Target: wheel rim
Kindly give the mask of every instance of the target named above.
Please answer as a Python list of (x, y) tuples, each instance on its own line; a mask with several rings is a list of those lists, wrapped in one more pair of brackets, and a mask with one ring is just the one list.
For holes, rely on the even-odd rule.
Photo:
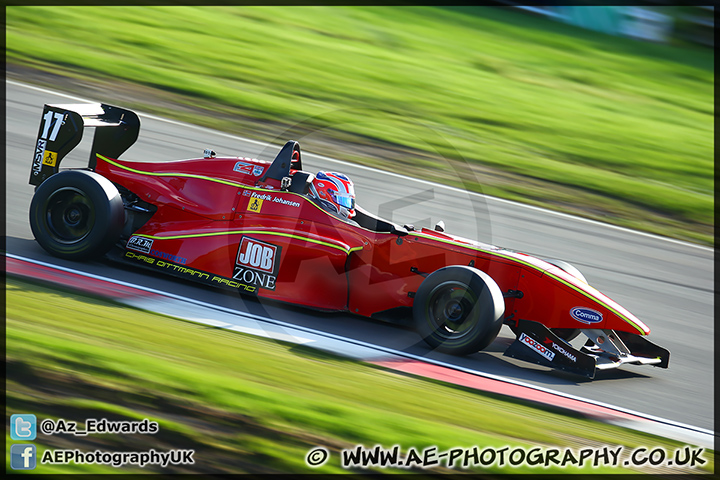
[(48, 200), (46, 214), (46, 220), (50, 236), (56, 241), (63, 244), (72, 244), (82, 241), (90, 232), (94, 224), (95, 216), (93, 205), (85, 194), (77, 188), (66, 187), (58, 190), (51, 195)]
[(463, 337), (471, 332), (474, 323), (470, 318), (471, 312), (477, 301), (477, 297), (463, 282), (450, 281), (439, 284), (430, 293), (426, 311), (428, 321), (432, 323), (433, 330), (438, 334), (446, 338), (455, 340)]

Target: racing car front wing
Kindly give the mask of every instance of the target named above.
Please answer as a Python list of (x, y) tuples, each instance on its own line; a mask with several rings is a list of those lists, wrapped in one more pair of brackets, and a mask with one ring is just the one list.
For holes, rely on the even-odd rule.
[(516, 330), (517, 338), (506, 350), (503, 355), (594, 379), (598, 370), (604, 370), (616, 368), (626, 364), (652, 365), (667, 369), (669, 361), (669, 351), (649, 341), (643, 336), (618, 331), (587, 329), (581, 330), (589, 339), (579, 350), (559, 337), (551, 330), (537, 322), (519, 319)]

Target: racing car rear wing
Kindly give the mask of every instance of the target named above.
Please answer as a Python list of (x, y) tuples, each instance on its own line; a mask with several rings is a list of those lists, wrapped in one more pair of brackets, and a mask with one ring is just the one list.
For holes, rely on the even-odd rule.
[(64, 157), (80, 143), (83, 133), (83, 127), (116, 127), (96, 130), (87, 167), (94, 170), (98, 153), (116, 159), (131, 146), (138, 138), (140, 123), (138, 116), (130, 110), (99, 103), (89, 103), (87, 104), (55, 105), (45, 104), (37, 138), (29, 183), (37, 186), (49, 177), (59, 171), (60, 164)]

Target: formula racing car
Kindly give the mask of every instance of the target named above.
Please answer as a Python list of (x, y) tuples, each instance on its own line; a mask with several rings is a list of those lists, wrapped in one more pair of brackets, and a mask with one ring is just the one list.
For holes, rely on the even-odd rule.
[[(139, 116), (129, 110), (104, 104), (44, 105), (29, 181), (36, 189), (30, 208), (30, 224), (36, 240), (50, 255), (78, 261), (106, 256), (124, 263), (247, 294), (325, 311), (338, 311), (413, 326), (430, 347), (456, 355), (472, 354), (490, 345), (506, 323), (517, 336), (504, 355), (593, 378), (597, 371), (627, 364), (644, 364), (668, 368), (669, 351), (648, 341), (649, 328), (624, 308), (589, 285), (580, 272), (567, 262), (540, 258), (448, 234), (440, 225), (433, 229), (399, 225), (376, 216), (345, 198), (354, 214), (350, 220), (328, 212), (318, 197), (309, 194), (316, 176), (302, 169), (302, 154), (298, 142), (288, 140), (272, 162), (243, 157), (219, 158), (208, 148), (202, 158), (161, 162), (119, 160), (120, 156), (137, 140), (140, 128)], [(97, 127), (87, 168), (59, 170), (62, 160), (80, 142), (85, 127)], [(583, 346), (575, 347), (569, 342), (580, 333), (588, 338)]]

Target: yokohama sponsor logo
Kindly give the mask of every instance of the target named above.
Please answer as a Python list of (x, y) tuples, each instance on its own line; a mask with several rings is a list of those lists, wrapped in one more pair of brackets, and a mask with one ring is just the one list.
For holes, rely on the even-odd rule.
[(534, 339), (522, 332), (519, 339), (521, 342), (541, 355), (551, 361), (554, 359), (555, 353), (551, 351), (546, 347), (538, 342)]
[(553, 349), (557, 351), (569, 359), (573, 362), (577, 361), (576, 357), (567, 351), (562, 347), (550, 339), (546, 337), (546, 339), (544, 343), (547, 345), (551, 345)]

